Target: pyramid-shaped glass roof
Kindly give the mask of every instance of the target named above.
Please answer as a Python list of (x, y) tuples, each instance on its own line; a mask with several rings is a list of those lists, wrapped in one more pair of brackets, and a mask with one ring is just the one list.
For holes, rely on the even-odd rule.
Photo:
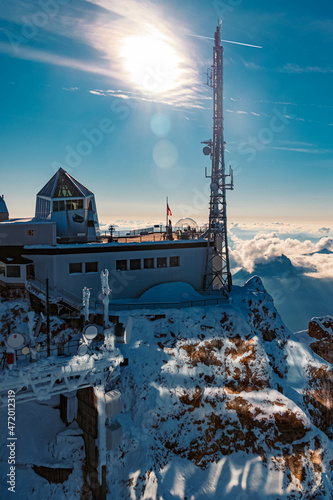
[(94, 194), (75, 179), (63, 169), (59, 168), (57, 172), (37, 194), (37, 196), (43, 196), (53, 198), (80, 197), (84, 197)]

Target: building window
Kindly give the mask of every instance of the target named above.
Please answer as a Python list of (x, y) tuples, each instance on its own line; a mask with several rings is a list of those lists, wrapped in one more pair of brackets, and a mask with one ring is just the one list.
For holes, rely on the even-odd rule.
[(161, 258), (157, 258), (157, 268), (163, 268), (167, 267), (167, 258), (165, 257), (159, 257)]
[(69, 274), (75, 274), (82, 273), (82, 263), (70, 263), (69, 266)]
[(51, 209), (51, 204), (50, 200), (46, 200), (38, 196), (37, 195), (36, 213), (36, 217), (45, 219), (50, 215)]
[(172, 256), (174, 257), (170, 257), (170, 267), (176, 267), (180, 266), (180, 257), (178, 256)]
[(154, 258), (145, 258), (144, 261), (144, 268), (147, 269), (151, 269), (155, 267), (154, 264)]
[(54, 201), (53, 204), (53, 212), (62, 211), (66, 210), (65, 209), (65, 204), (64, 200), (59, 200), (61, 201)]
[(97, 273), (98, 271), (98, 262), (88, 262), (86, 263), (85, 264), (85, 272), (88, 273)]
[(18, 265), (7, 265), (7, 277), (10, 278), (20, 278), (21, 275), (20, 270), (20, 266)]
[(130, 262), (130, 270), (137, 270), (141, 269), (141, 259), (131, 259)]
[(5, 265), (1, 264), (0, 265), (0, 275), (5, 276)]
[(34, 235), (34, 231), (33, 229), (30, 229), (26, 230), (26, 236), (31, 237), (35, 236)]
[(125, 271), (127, 271), (127, 261), (125, 260), (117, 260), (116, 263), (116, 270)]
[(66, 200), (66, 211), (73, 210), (83, 209), (83, 199), (79, 199), (75, 200)]

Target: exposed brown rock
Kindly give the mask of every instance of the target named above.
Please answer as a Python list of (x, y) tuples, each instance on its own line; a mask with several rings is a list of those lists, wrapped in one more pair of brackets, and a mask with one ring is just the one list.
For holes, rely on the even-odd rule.
[(311, 349), (317, 354), (325, 360), (333, 364), (333, 317), (329, 316), (324, 316), (326, 317), (314, 318), (309, 322), (308, 332), (309, 336), (314, 338), (314, 340), (311, 344)]
[(202, 343), (190, 344), (181, 345), (181, 349), (184, 349), (189, 357), (191, 366), (194, 367), (198, 365), (198, 363), (202, 363), (207, 366), (213, 365), (218, 366), (222, 366), (222, 362), (217, 358), (214, 352), (215, 349), (221, 349), (222, 345), (222, 340), (220, 344), (219, 338), (212, 341), (206, 341)]
[(192, 411), (200, 406), (202, 399), (202, 389), (198, 386), (197, 387), (196, 385), (195, 392), (191, 398), (190, 395), (186, 393), (183, 395), (179, 396), (179, 398), (180, 402), (184, 404), (193, 407), (188, 411)]
[(321, 368), (316, 368), (312, 366), (308, 367), (309, 384), (309, 388), (304, 396), (304, 400), (307, 406), (309, 414), (313, 423), (323, 431), (327, 431), (333, 423), (333, 369), (329, 370), (324, 364)]

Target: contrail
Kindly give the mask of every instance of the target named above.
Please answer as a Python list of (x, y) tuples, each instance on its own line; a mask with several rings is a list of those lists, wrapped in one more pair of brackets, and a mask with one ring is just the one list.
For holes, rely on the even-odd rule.
[[(226, 40), (222, 39), (221, 41), (223, 42), (240, 45), (256, 48), (264, 48), (261, 46), (259, 46), (245, 43), (233, 41)], [(215, 38), (204, 36), (192, 34), (187, 34), (187, 36), (190, 36), (204, 39), (213, 40)]]

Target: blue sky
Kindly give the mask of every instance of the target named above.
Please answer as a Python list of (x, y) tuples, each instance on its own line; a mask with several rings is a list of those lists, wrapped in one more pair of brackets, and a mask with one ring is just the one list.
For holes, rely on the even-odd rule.
[(34, 215), (35, 195), (60, 165), (95, 193), (100, 219), (122, 225), (124, 221), (164, 221), (165, 197), (169, 196), (174, 222), (185, 215), (204, 222), (208, 212), (207, 181), (204, 176), (204, 166), (210, 167), (209, 160), (202, 155), (201, 141), (211, 138), (211, 92), (205, 85), (205, 72), (212, 59), (212, 42), (188, 35), (213, 36), (218, 18), (223, 18), (222, 35), (225, 39), (261, 45), (262, 49), (225, 44), (225, 138), (227, 142), (226, 162), (235, 169), (235, 190), (228, 193), (229, 220), (270, 218), (277, 221), (289, 218), (327, 222), (332, 219), (333, 145), (333, 96), (333, 6), (328, 2), (226, 0), (209, 2), (201, 0), (166, 1), (82, 0), (17, 0), (11, 3), (2, 1), (0, 38), (1, 90), (0, 139), (1, 189), (12, 217)]

